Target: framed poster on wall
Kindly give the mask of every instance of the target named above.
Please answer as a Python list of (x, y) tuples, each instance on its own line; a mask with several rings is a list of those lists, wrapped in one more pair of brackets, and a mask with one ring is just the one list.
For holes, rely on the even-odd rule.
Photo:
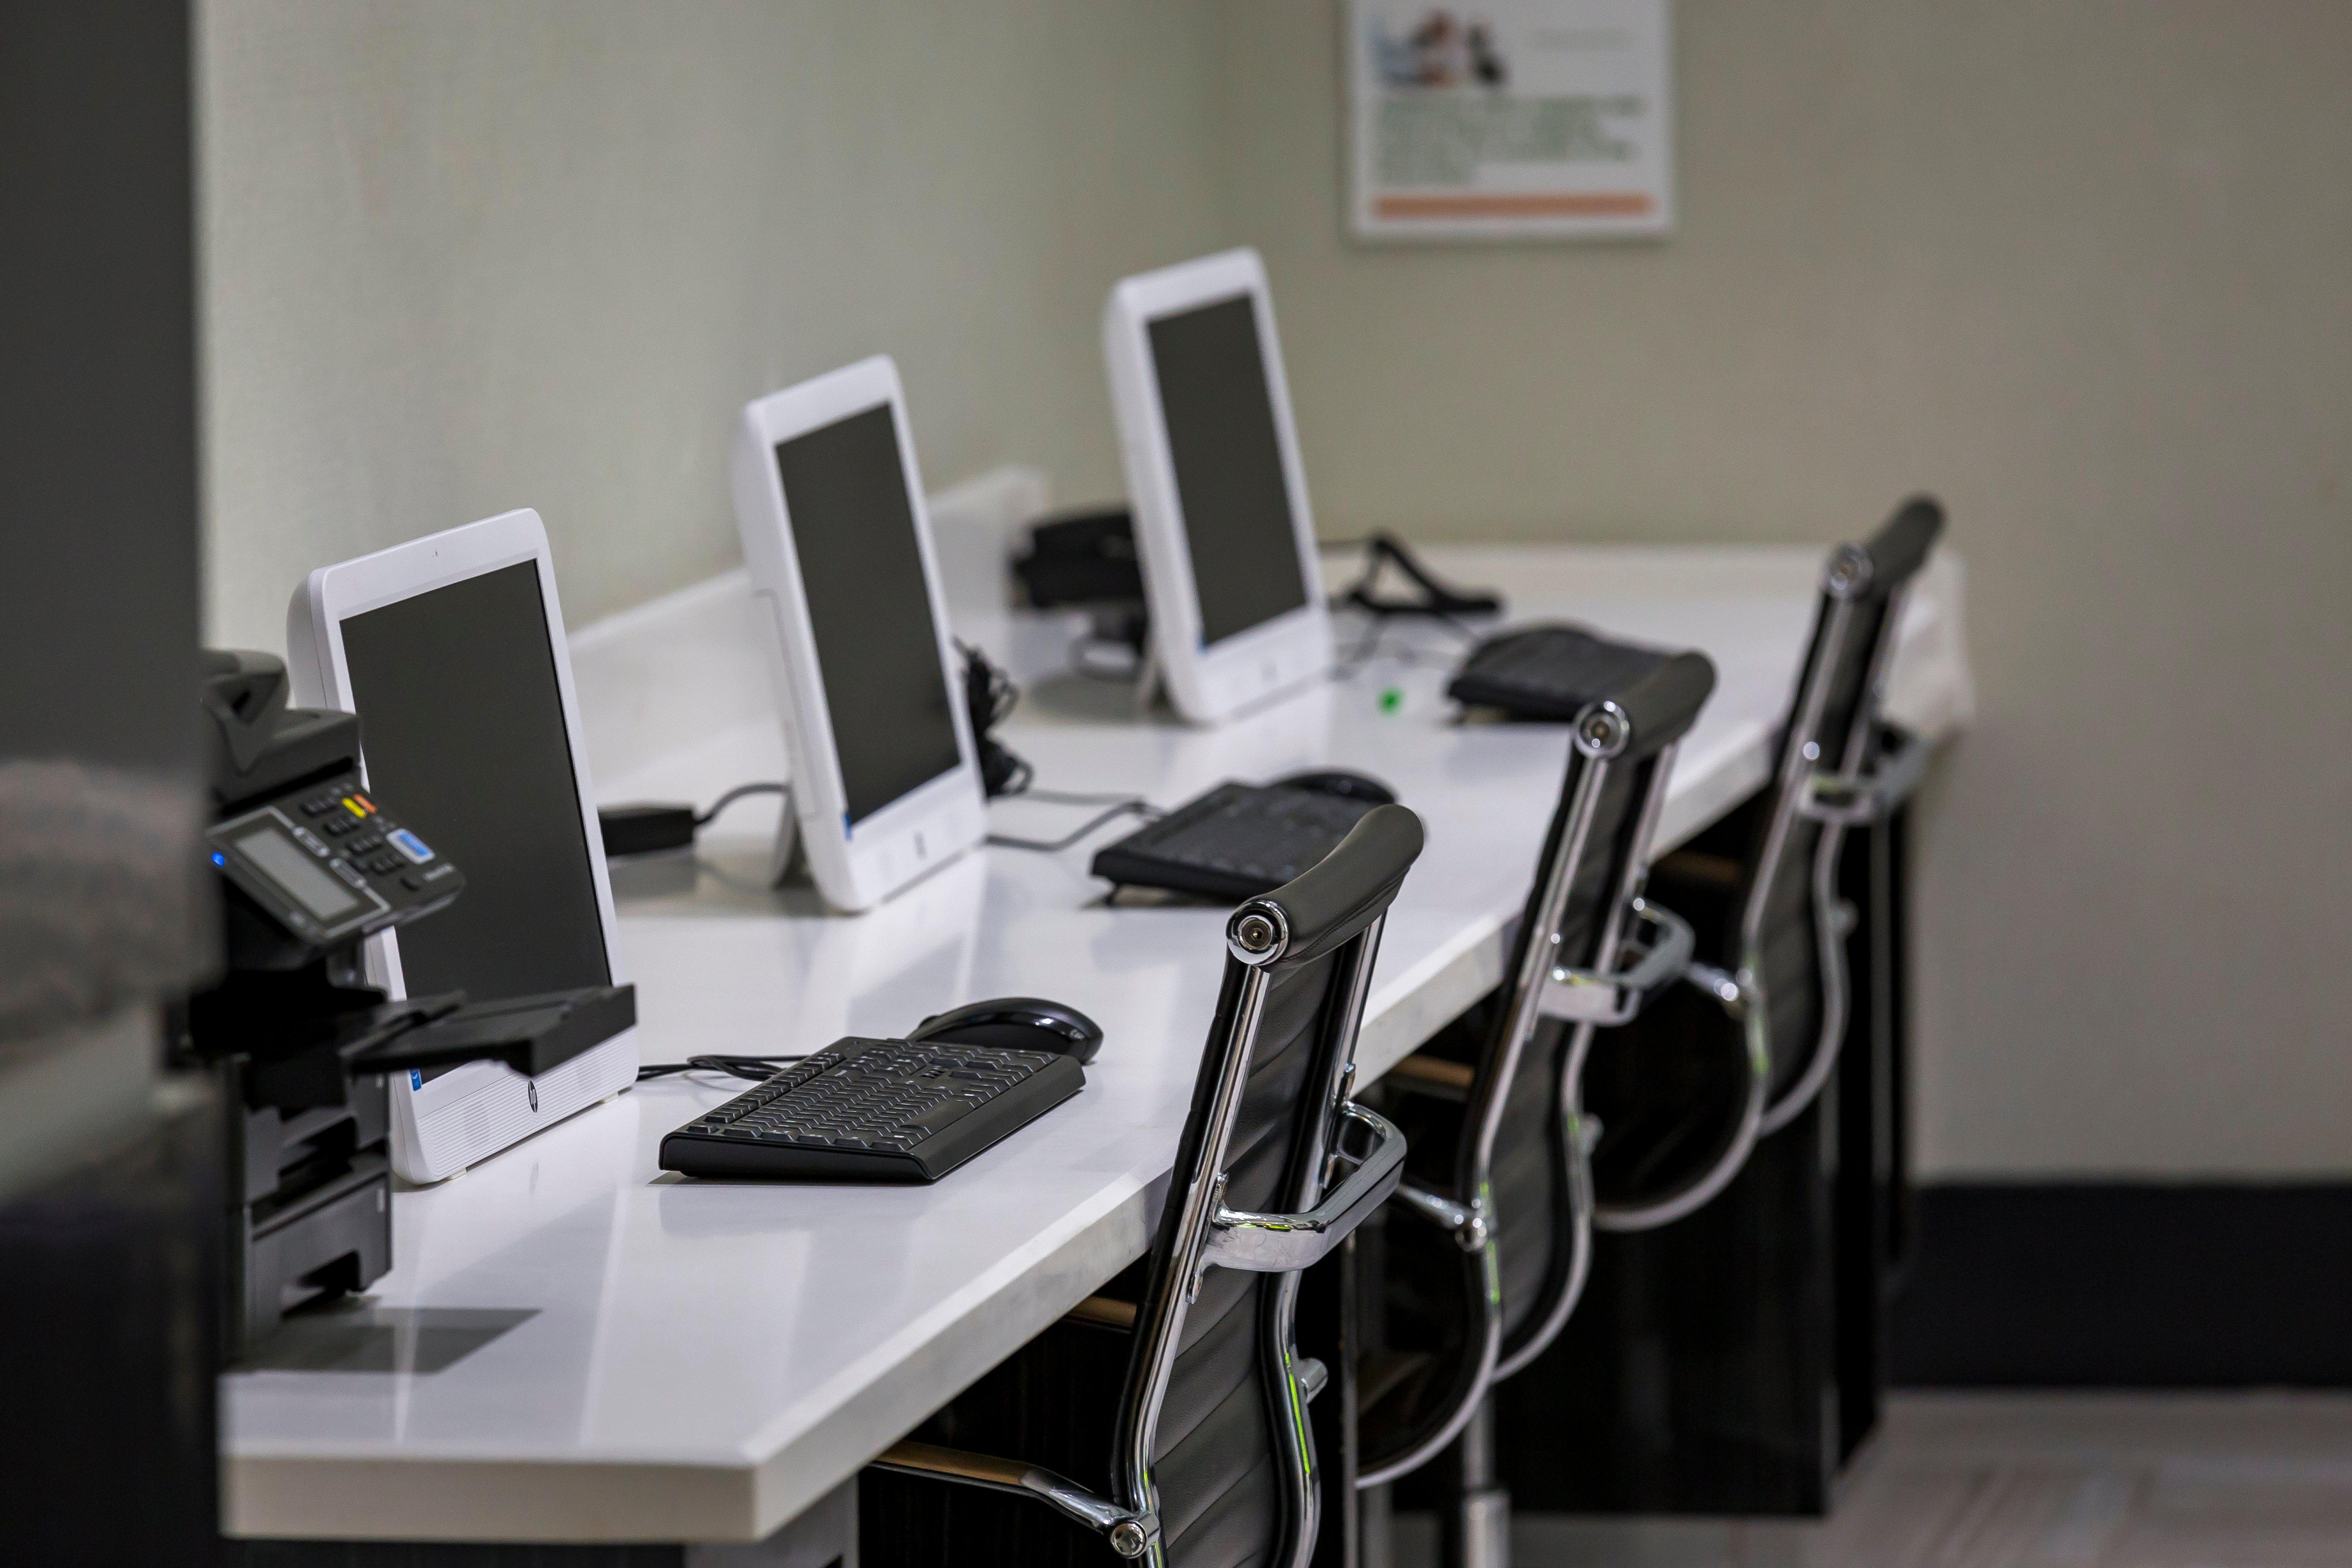
[(1664, 237), (1675, 219), (1669, 0), (1468, 0), (1463, 4), (1432, 4), (1430, 0), (1346, 0), (1350, 231), (1366, 240), (1573, 239)]

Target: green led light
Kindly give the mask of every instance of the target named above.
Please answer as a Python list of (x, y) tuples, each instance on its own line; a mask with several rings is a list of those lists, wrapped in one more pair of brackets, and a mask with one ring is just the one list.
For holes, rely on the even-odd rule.
[(1384, 714), (1393, 714), (1401, 710), (1403, 704), (1404, 695), (1401, 689), (1391, 685), (1382, 690), (1378, 700), (1379, 709)]

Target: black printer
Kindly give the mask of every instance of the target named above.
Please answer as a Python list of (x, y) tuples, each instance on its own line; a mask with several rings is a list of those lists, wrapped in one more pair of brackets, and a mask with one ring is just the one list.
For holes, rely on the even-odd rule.
[(289, 708), (284, 665), (268, 654), (206, 652), (201, 683), (213, 816), (203, 840), (221, 896), (224, 972), (175, 1011), (172, 1034), (180, 1062), (217, 1075), (228, 1121), (228, 1350), (240, 1360), (277, 1329), (286, 1312), (317, 1299), (361, 1291), (392, 1266), (386, 1073), (488, 1058), (536, 1076), (635, 1023), (633, 987), (602, 987), (468, 1006), (461, 992), (394, 1001), (364, 979), (363, 940), (441, 910), (464, 891), (464, 873), (433, 847), (429, 824), (409, 824), (364, 785), (356, 716)]

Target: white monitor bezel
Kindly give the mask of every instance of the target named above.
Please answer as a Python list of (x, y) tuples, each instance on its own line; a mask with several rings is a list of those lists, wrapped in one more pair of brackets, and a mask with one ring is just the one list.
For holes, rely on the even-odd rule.
[[(536, 567), (611, 984), (625, 984), (615, 916), (550, 548), (539, 514), (525, 508), (312, 572), (289, 610), (289, 665), (297, 703), (355, 712), (341, 627), (352, 616), (528, 561)], [(536, 1081), (493, 1063), (469, 1063), (421, 1084), (404, 1073), (391, 1080), (394, 1168), (405, 1179), (421, 1183), (441, 1180), (633, 1084), (639, 1061), (634, 1027), (581, 1055)], [(405, 994), (395, 932), (372, 938), (364, 949), (369, 979), (398, 997)]]
[[(1113, 286), (1103, 312), (1104, 349), (1151, 626), (1151, 651), (1177, 713), (1193, 722), (1211, 723), (1328, 675), (1333, 663), (1328, 620), (1307, 494), (1266, 276), (1256, 251), (1244, 247), (1126, 279)], [(1244, 295), (1252, 301), (1292, 518), (1306, 604), (1207, 647), (1202, 644), (1202, 618), (1150, 342), (1150, 326), (1159, 319)]]
[[(953, 653), (952, 638), (903, 391), (893, 360), (879, 354), (755, 400), (741, 411), (731, 466), (735, 509), (755, 599), (776, 631), (764, 637), (781, 711), (799, 841), (818, 889), (828, 904), (845, 912), (861, 911), (984, 841), (987, 830), (985, 795)], [(853, 829), (846, 822), (846, 795), (775, 453), (777, 445), (886, 404), (891, 412), (958, 752), (956, 765), (870, 814)]]

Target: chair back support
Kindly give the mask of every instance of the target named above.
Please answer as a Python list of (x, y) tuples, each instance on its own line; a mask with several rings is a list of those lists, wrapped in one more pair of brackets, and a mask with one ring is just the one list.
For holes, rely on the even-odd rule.
[(1676, 748), (1714, 688), (1714, 666), (1701, 655), (1684, 653), (1579, 712), (1561, 787), (1484, 1038), (1476, 1053), (1454, 1149), (1449, 1198), (1458, 1210), (1449, 1236), (1402, 1219), (1390, 1226), (1390, 1247), (1409, 1268), (1458, 1273), (1464, 1331), (1375, 1429), (1366, 1430), (1359, 1485), (1380, 1485), (1416, 1468), (1454, 1440), (1474, 1413), (1489, 1382), (1533, 1358), (1561, 1329), (1580, 1291), (1590, 1254), (1588, 1142), (1576, 1100), (1579, 1067), (1595, 1027), (1599, 1007), (1561, 1006), (1566, 977), (1577, 977), (1588, 997), (1616, 972), (1638, 904), (1644, 867)]
[(1814, 808), (1817, 785), (1831, 768), (1843, 779), (1865, 780), (1878, 763), (1879, 709), (1906, 592), (1943, 528), (1943, 510), (1936, 501), (1921, 496), (1906, 502), (1866, 543), (1840, 545), (1831, 557), (1789, 724), (1782, 737), (1771, 799), (1748, 861), (1735, 953), (1752, 1047), (1770, 1063), (1770, 1091), (1759, 1131), (1769, 1134), (1801, 1112), (1825, 1083), (1844, 1030), (1848, 998), (1835, 881), (1844, 829), (1849, 821)]
[[(1641, 900), (1650, 851), (1678, 747), (1714, 689), (1715, 668), (1696, 653), (1680, 656), (1621, 698), (1626, 722), (1622, 750), (1609, 755), (1608, 740), (1583, 724), (1554, 824), (1561, 846), (1547, 845), (1546, 879), (1570, 884), (1558, 916), (1548, 921), (1523, 917), (1512, 960), (1516, 1015), (1527, 1011), (1519, 994), (1533, 985), (1539, 993), (1534, 1018), (1503, 1017), (1492, 1052), (1502, 1059), (1508, 1041), (1553, 1042), (1538, 1060), (1497, 1081), (1503, 1112), (1490, 1145), (1512, 1151), (1507, 1164), (1489, 1152), (1500, 1240), (1502, 1340), (1497, 1376), (1517, 1371), (1556, 1339), (1580, 1295), (1590, 1262), (1591, 1195), (1587, 1161), (1594, 1131), (1580, 1107), (1581, 1069), (1601, 1021), (1559, 1016), (1540, 1000), (1548, 967), (1595, 972), (1611, 969), (1639, 917), (1673, 921), (1665, 911), (1647, 910)], [(1582, 853), (1570, 853), (1578, 795), (1589, 790), (1596, 801)], [(1515, 1131), (1546, 1129), (1540, 1167)], [(1557, 956), (1548, 960), (1528, 933), (1558, 931)], [(1682, 978), (1679, 962), (1643, 993)], [(1589, 734), (1599, 742), (1594, 755), (1583, 750)], [(1685, 928), (1680, 956), (1689, 956)]]
[[(1370, 812), (1322, 862), (1286, 886), (1241, 906), (1227, 922), (1228, 963), (1148, 1268), (1119, 1416), (1111, 1483), (1122, 1505), (1150, 1520), (1150, 1560), (1187, 1568), (1304, 1563), (1316, 1531), (1315, 1461), (1291, 1330), (1299, 1265), (1330, 1246), (1393, 1187), (1402, 1144), (1383, 1121), (1344, 1101), (1384, 915), (1423, 843), (1420, 819), (1402, 806)], [(1325, 1188), (1349, 1128), (1369, 1128), (1386, 1140), (1334, 1194)]]

